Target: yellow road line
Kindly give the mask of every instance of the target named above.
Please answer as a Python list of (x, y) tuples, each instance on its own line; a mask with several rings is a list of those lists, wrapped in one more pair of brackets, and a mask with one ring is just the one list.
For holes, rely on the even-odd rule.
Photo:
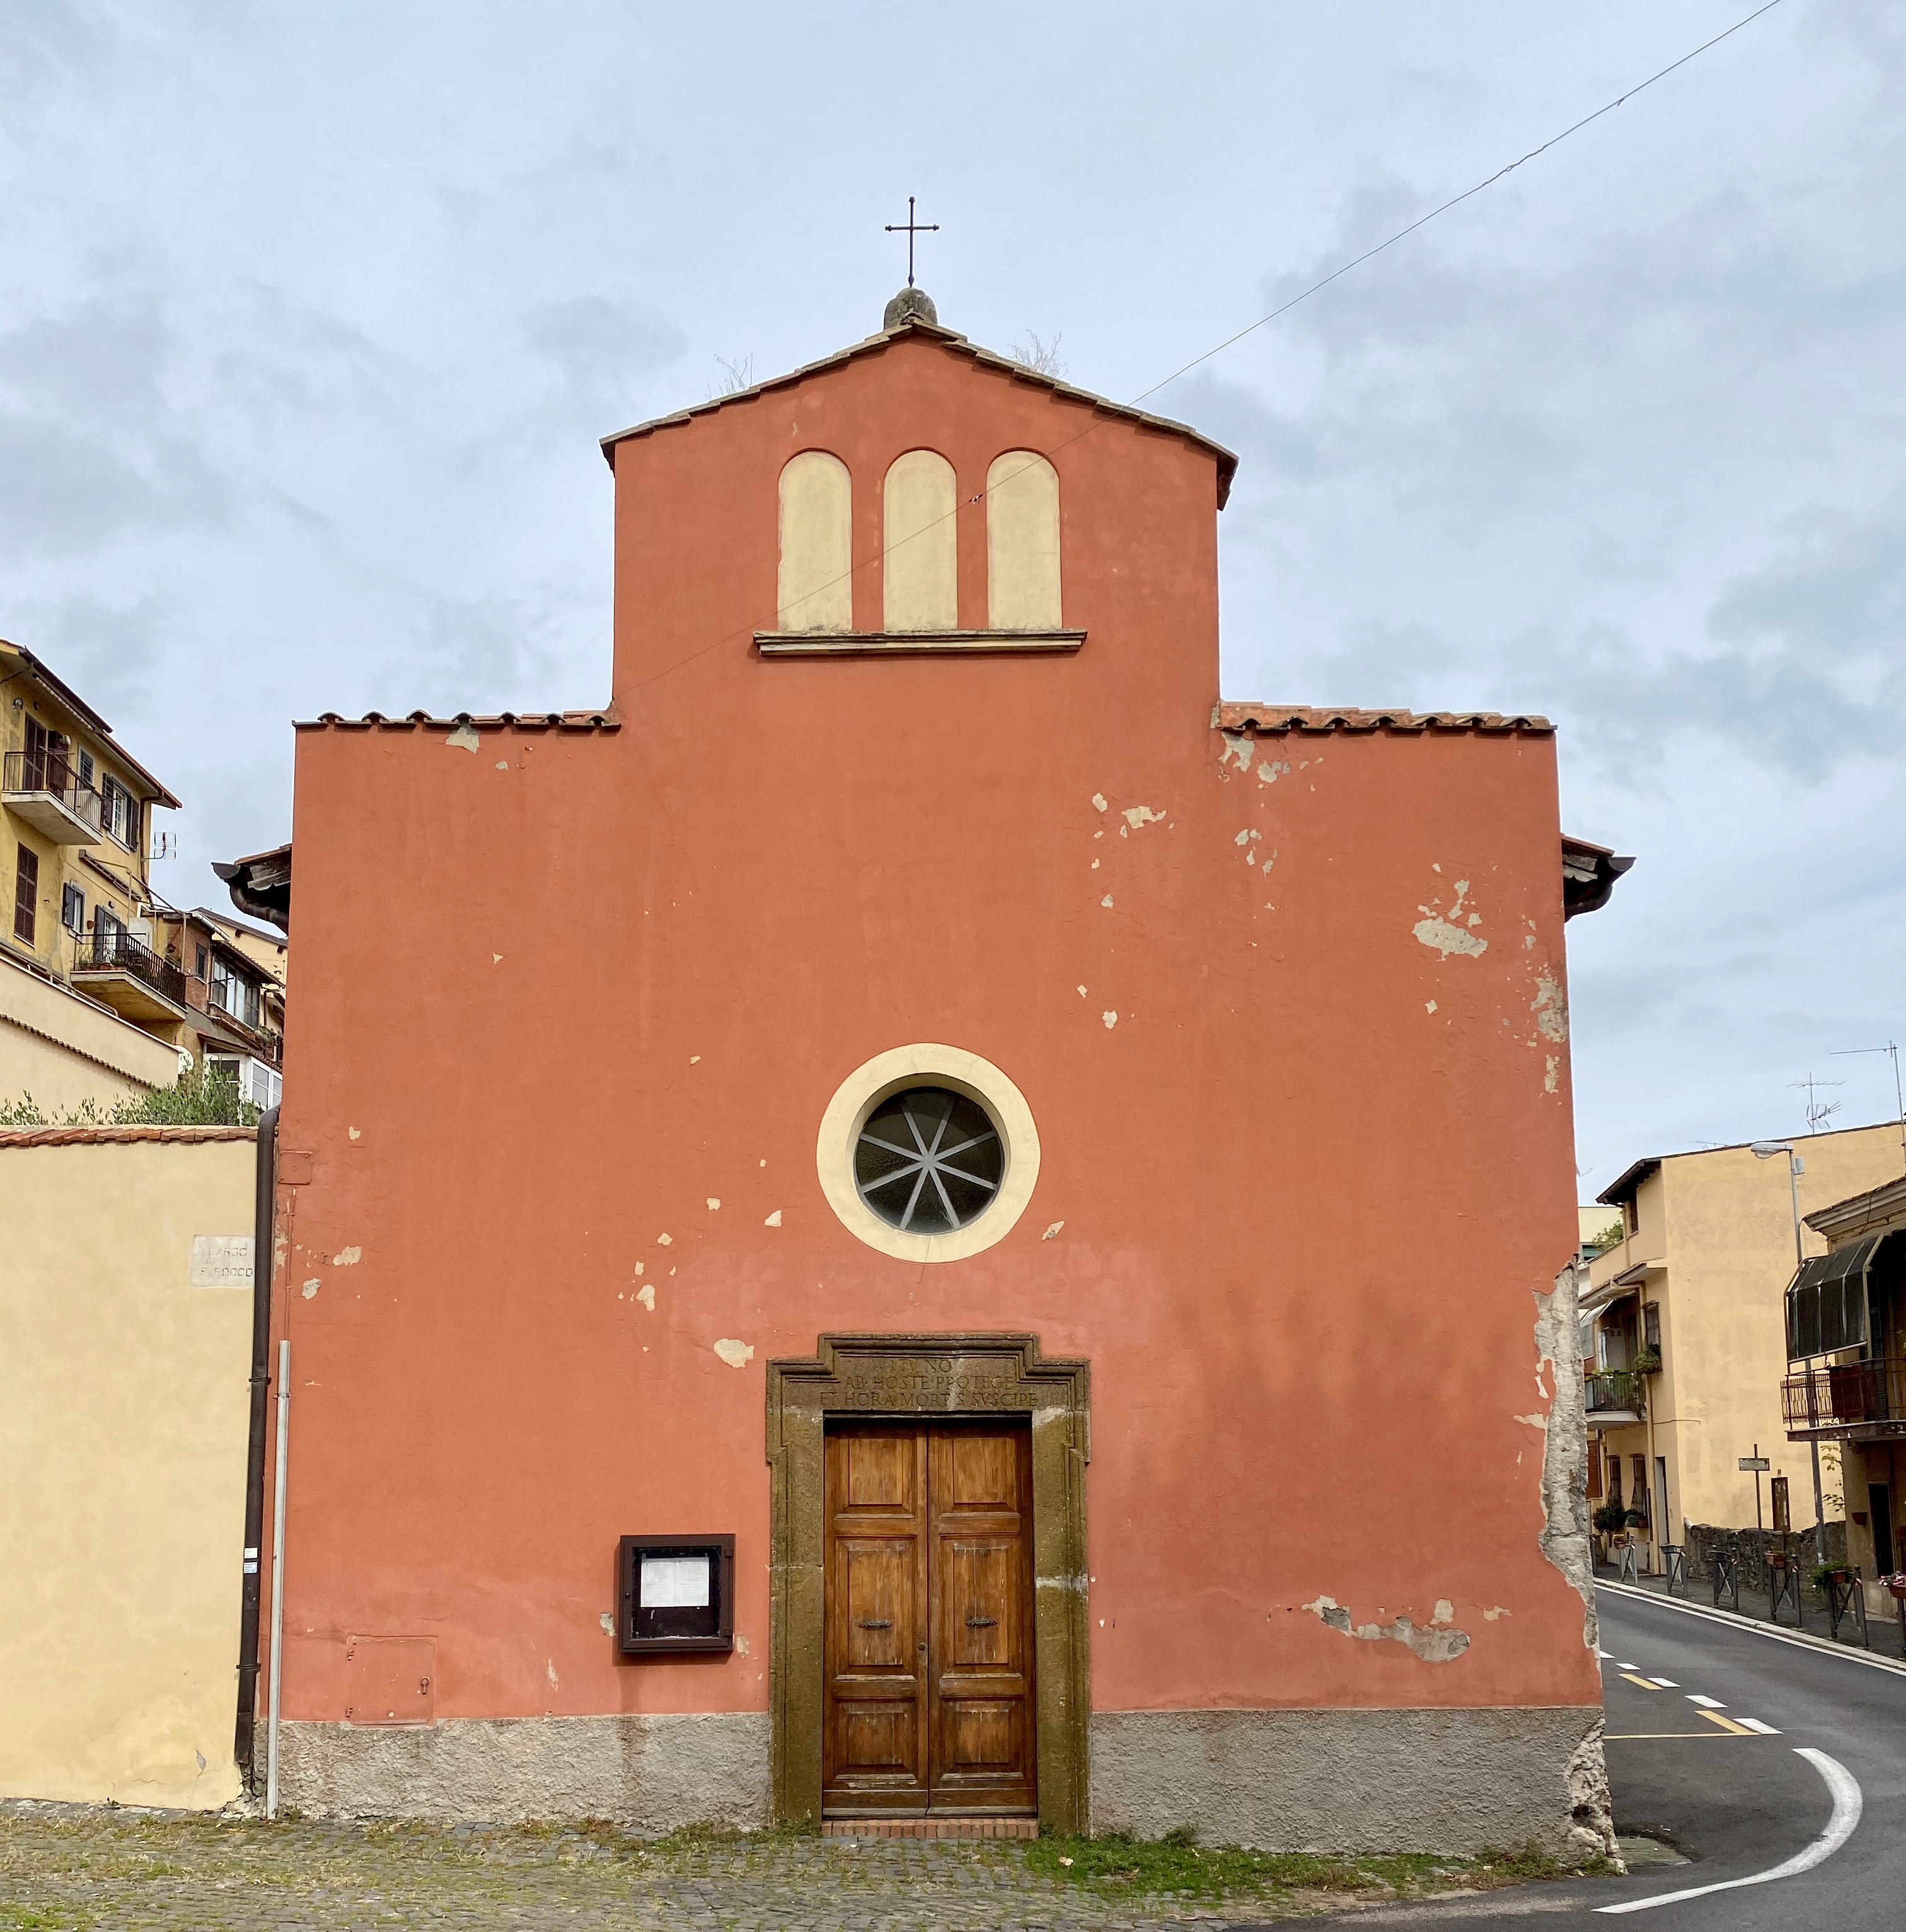
[(1757, 1735), (1745, 1726), (1715, 1711), (1704, 1710), (1700, 1714), (1705, 1719), (1730, 1734), (1749, 1736)]
[(1655, 1691), (1661, 1688), (1645, 1677), (1628, 1672), (1624, 1672), (1619, 1673), (1625, 1680), (1646, 1690)]
[[(1605, 1742), (1677, 1739), (1722, 1741), (1728, 1733), (1710, 1731), (1702, 1732), (1610, 1733), (1605, 1735)], [(1742, 1732), (1737, 1734), (1752, 1737), (1754, 1733)]]

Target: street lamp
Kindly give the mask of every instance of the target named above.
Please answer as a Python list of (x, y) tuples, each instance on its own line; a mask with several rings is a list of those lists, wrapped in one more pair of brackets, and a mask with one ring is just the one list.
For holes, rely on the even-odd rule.
[[(1797, 1195), (1797, 1180), (1805, 1172), (1804, 1161), (1789, 1142), (1758, 1142), (1751, 1144), (1749, 1150), (1759, 1160), (1766, 1160), (1780, 1153), (1787, 1156), (1790, 1181), (1790, 1196), (1796, 1270), (1804, 1265), (1805, 1256)], [(1816, 1515), (1815, 1544), (1816, 1564), (1825, 1566), (1823, 1495), (1817, 1438), (1809, 1438)]]

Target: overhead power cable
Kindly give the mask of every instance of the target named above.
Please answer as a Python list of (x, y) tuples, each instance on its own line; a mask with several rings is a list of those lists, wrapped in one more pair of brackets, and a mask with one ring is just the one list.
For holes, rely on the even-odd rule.
[[(1350, 259), (1253, 322), (1209, 348), (1130, 399), (1126, 407), (1136, 406), (1283, 315), (1358, 268), (1606, 116), (1783, 4), (1784, 0), (1766, 0), (1754, 10), (1471, 186), (1436, 206), (1385, 238)], [(750, 629), (728, 632), (631, 687), (641, 689), (721, 645), (753, 634)], [(935, 520), (881, 552), (884, 556), (936, 528), (958, 514), (957, 509)], [(1048, 455), (1071, 446), (1103, 426), (1094, 419), (1073, 436), (1052, 446)], [(851, 578), (875, 560), (870, 557), (815, 589), (810, 597)], [(1008, 476), (966, 500), (968, 506), (981, 502), (1013, 477)]]

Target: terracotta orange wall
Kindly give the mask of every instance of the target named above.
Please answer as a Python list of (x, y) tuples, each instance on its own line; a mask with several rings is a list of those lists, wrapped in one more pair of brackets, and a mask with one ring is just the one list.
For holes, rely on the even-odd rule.
[[(435, 734), (335, 728), (300, 734), (296, 807), (301, 997), (290, 1019), (282, 1145), (312, 1158), (296, 1198), (281, 1318), (293, 1342), (286, 1713), (341, 1718), (347, 1636), (435, 1634), (438, 1716), (761, 1708), (768, 1693), (764, 1364), (833, 1330), (1034, 1330), (1048, 1353), (1091, 1360), (1094, 1454), (1088, 1484), (1094, 1699), (1099, 1708), (1598, 1702), (1579, 1599), (1542, 1556), (1533, 1304), (1576, 1243), (1566, 1055), (1537, 1029), (1542, 981), (1563, 965), (1553, 741), (1540, 736), (1264, 740), (1246, 773), (1208, 723), (1217, 688), (1213, 460), (1184, 440), (1094, 418), (919, 342), (619, 448), (615, 734), (486, 734), (474, 754)], [(773, 622), (776, 474), (797, 448), (833, 448), (854, 470), (858, 554), (877, 552), (880, 477), (893, 454), (929, 441), (954, 460), (965, 497), (1003, 448), (1043, 448), (1061, 472), (1067, 621), (1090, 634), (1070, 658), (764, 662), (746, 634)], [(943, 1040), (995, 1060), (1026, 1094), (1044, 1149), (1037, 1195), (1009, 1237), (971, 1260), (926, 1268), (873, 1253), (835, 1220), (815, 1175), (815, 1126), (839, 1082), (875, 1052)], [(602, 1628), (622, 1532), (734, 1531), (743, 1654), (620, 1665)], [(1327, 1593), (1363, 1623), (1451, 1604), (1472, 1646), (1450, 1664), (1339, 1634), (1301, 1606)], [(1445, 958), (1415, 934), (1462, 881), (1485, 953)], [(962, 617), (983, 611), (983, 532), (962, 530)], [(877, 568), (857, 582), (857, 622), (878, 625)], [(713, 1352), (724, 1337), (755, 1352), (738, 1371)]]

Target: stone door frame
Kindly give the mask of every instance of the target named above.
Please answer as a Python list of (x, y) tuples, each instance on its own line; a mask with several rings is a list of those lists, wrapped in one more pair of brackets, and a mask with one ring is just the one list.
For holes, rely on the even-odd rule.
[(828, 1418), (923, 1418), (1018, 1414), (1031, 1418), (1032, 1445), (1036, 1748), (1040, 1827), (1050, 1833), (1088, 1829), (1091, 1693), (1083, 1478), (1090, 1453), (1089, 1364), (1080, 1360), (1041, 1360), (1038, 1338), (1031, 1334), (821, 1334), (812, 1359), (771, 1360), (767, 1365), (767, 1454), (770, 1468), (770, 1700), (772, 1804), (776, 1822), (819, 1822), (821, 1816), (824, 1654), (823, 1447)]

